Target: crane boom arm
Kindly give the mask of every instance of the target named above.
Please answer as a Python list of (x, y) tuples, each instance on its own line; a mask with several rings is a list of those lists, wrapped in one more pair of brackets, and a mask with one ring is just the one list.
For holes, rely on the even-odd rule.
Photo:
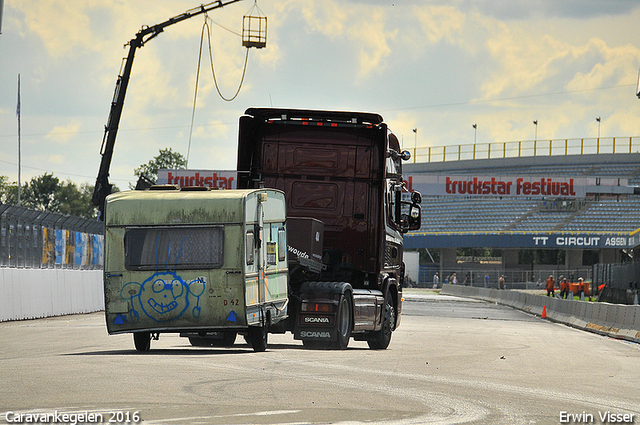
[(105, 199), (111, 192), (112, 186), (109, 182), (109, 171), (114, 149), (115, 141), (124, 104), (125, 97), (132, 69), (136, 49), (143, 47), (146, 43), (161, 33), (166, 27), (198, 15), (238, 2), (243, 0), (219, 0), (189, 10), (168, 20), (150, 27), (145, 25), (128, 44), (129, 50), (123, 66), (116, 82), (116, 86), (107, 122), (100, 152), (102, 157), (91, 202), (99, 208), (99, 219), (104, 220), (103, 215)]

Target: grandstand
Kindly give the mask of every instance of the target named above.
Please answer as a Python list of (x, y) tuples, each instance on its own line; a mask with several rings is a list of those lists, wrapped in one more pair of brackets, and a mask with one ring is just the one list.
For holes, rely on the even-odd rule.
[[(502, 250), (502, 257), (490, 272), (494, 275), (511, 273), (514, 281), (527, 280), (536, 281), (551, 269), (551, 274), (572, 273), (589, 274), (594, 257), (601, 263), (619, 263), (633, 258), (634, 249), (640, 245), (640, 153), (616, 153), (610, 154), (539, 156), (405, 164), (403, 171), (409, 186), (423, 194), (422, 211), (422, 229), (407, 235), (405, 245), (407, 249), (425, 248), (439, 258), (420, 279), (429, 281), (434, 270), (440, 270), (443, 276), (452, 271), (486, 273), (478, 263), (461, 262), (457, 255), (458, 248), (490, 248)], [(520, 190), (525, 180), (545, 184), (552, 181), (575, 183), (575, 193), (569, 196), (549, 195), (525, 196)], [(549, 250), (564, 250), (565, 264), (519, 264), (522, 250)], [(518, 187), (519, 193), (491, 194), (481, 190), (482, 183), (488, 188), (491, 181), (505, 181), (512, 189)], [(454, 186), (461, 181), (472, 182), (475, 178), (475, 186)], [(584, 251), (591, 251), (586, 261)]]

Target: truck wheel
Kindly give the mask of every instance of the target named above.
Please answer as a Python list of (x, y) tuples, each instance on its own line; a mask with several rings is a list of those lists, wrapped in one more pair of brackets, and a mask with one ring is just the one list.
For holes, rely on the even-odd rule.
[(209, 347), (213, 344), (210, 338), (197, 336), (193, 336), (188, 338), (191, 345), (195, 347)]
[(386, 349), (390, 343), (392, 332), (395, 326), (396, 314), (391, 295), (388, 291), (385, 300), (385, 308), (382, 326), (381, 330), (374, 333), (371, 338), (366, 341), (371, 349)]
[(253, 326), (249, 328), (248, 336), (250, 344), (255, 352), (264, 352), (267, 347), (267, 334), (268, 334), (266, 326)]
[(133, 332), (134, 345), (137, 351), (143, 352), (150, 351), (151, 332)]
[(233, 331), (226, 331), (223, 333), (223, 337), (221, 341), (221, 346), (226, 347), (230, 347), (234, 345), (237, 336), (237, 332)]
[(337, 332), (337, 341), (335, 345), (337, 349), (346, 349), (348, 345), (353, 327), (352, 322), (352, 301), (349, 292), (341, 295), (339, 303), (339, 308), (337, 318), (337, 324), (336, 328)]

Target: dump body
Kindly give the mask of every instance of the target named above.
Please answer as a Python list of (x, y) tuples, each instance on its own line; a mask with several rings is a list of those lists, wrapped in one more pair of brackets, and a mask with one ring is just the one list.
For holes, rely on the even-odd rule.
[(120, 192), (107, 197), (105, 212), (105, 264), (104, 279), (106, 324), (109, 333), (138, 332), (177, 332), (244, 331), (253, 326), (263, 326), (267, 317), (275, 323), (287, 317), (287, 273), (284, 193), (276, 190), (257, 190), (182, 191), (178, 190), (156, 190)]

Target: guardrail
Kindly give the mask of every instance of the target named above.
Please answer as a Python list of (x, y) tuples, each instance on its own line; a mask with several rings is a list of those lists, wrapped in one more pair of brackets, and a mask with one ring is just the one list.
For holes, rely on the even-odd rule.
[(414, 162), (441, 162), (461, 160), (508, 158), (538, 156), (548, 156), (590, 154), (632, 153), (640, 151), (640, 136), (627, 137), (587, 138), (533, 140), (500, 142), (474, 143), (444, 146), (422, 147), (414, 147), (413, 152)]
[(38, 210), (29, 209), (19, 206), (0, 204), (0, 267), (30, 268), (101, 269), (103, 265), (103, 244), (104, 236), (103, 223), (96, 220)]
[(457, 285), (444, 285), (440, 294), (473, 298), (505, 305), (540, 316), (545, 315), (549, 320), (599, 334), (640, 343), (640, 305), (623, 305), (604, 303), (596, 303), (555, 298), (516, 291), (470, 287)]

